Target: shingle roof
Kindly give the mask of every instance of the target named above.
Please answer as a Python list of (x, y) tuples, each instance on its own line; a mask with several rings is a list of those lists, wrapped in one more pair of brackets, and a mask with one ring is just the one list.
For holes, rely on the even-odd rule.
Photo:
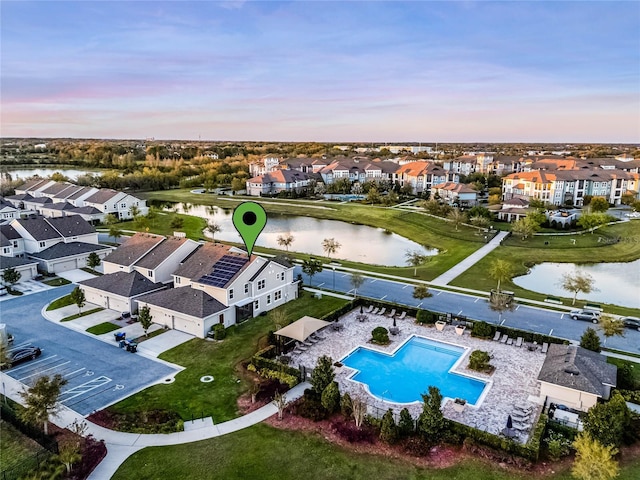
[(81, 286), (82, 285), (125, 297), (132, 297), (164, 288), (164, 285), (160, 283), (155, 283), (151, 281), (137, 271), (128, 273), (124, 272), (118, 272), (109, 274), (78, 282)]
[(30, 200), (34, 198), (33, 196), (28, 193), (23, 193), (25, 194), (20, 194), (4, 197), (9, 200), (22, 201)]
[(86, 206), (82, 207), (75, 207), (71, 210), (70, 211), (71, 213), (84, 214), (100, 214), (104, 212), (102, 212), (96, 208), (92, 206)]
[(16, 257), (10, 257), (0, 256), (0, 270), (5, 270), (3, 269), (9, 268), (16, 267), (24, 265), (36, 264), (39, 262), (35, 261)]
[(454, 192), (459, 193), (477, 193), (477, 191), (467, 185), (453, 182), (446, 182), (433, 186), (434, 189), (445, 190)]
[(57, 238), (61, 238), (61, 234), (49, 223), (41, 216), (36, 216), (34, 217), (13, 220), (17, 224), (21, 226), (37, 241), (47, 240)]
[(82, 187), (82, 188), (74, 193), (70, 196), (67, 198), (70, 200), (74, 200), (78, 198), (87, 192), (91, 190), (92, 187)]
[(10, 240), (16, 240), (22, 238), (18, 232), (9, 224), (4, 224), (6, 225), (0, 225), (0, 233)]
[(70, 184), (68, 188), (61, 191), (58, 194), (54, 195), (54, 198), (62, 199), (66, 199), (70, 197), (74, 194), (84, 189), (86, 187), (82, 187), (75, 185)]
[(121, 193), (123, 193), (110, 189), (101, 189), (83, 201), (90, 203), (103, 204)]
[(274, 262), (286, 268), (290, 268), (294, 266), (293, 265), (288, 257), (284, 255), (277, 255), (271, 259)]
[(140, 302), (144, 302), (159, 307), (167, 309), (194, 317), (202, 319), (221, 311), (225, 310), (227, 307), (204, 291), (193, 289), (189, 287), (183, 287), (181, 288), (175, 288), (160, 292), (145, 295), (137, 299)]
[(148, 253), (135, 263), (135, 266), (143, 268), (153, 269), (158, 266), (188, 240), (186, 238), (170, 237), (161, 242), (160, 244), (155, 247)]
[(57, 182), (42, 191), (43, 194), (51, 195), (55, 195), (65, 190), (73, 185), (69, 183), (61, 182)]
[(32, 257), (44, 260), (50, 260), (74, 256), (87, 253), (101, 251), (109, 251), (110, 247), (97, 244), (92, 244), (81, 242), (72, 242), (66, 243), (62, 242), (54, 245), (38, 253), (28, 254)]
[(581, 347), (567, 345), (551, 344), (538, 377), (538, 380), (602, 396), (606, 395), (604, 384), (616, 387), (616, 376), (617, 370), (616, 366), (607, 363), (606, 357), (598, 353), (587, 350)]
[(157, 245), (164, 240), (164, 236), (146, 233), (136, 233), (105, 258), (103, 261), (125, 266), (131, 266)]
[(67, 202), (59, 202), (55, 203), (51, 204), (53, 205), (48, 205), (43, 208), (46, 208), (50, 210), (57, 210), (61, 211), (66, 210), (70, 210), (76, 208), (75, 206)]
[(207, 274), (211, 273), (214, 264), (225, 255), (233, 255), (229, 250), (233, 247), (221, 244), (206, 243), (199, 247), (188, 257), (184, 261), (175, 271), (174, 275), (188, 278), (192, 280), (196, 280)]
[(40, 186), (44, 185), (49, 182), (49, 179), (36, 178), (34, 179), (26, 182), (22, 185), (18, 187), (17, 186), (17, 190), (26, 191), (35, 189), (36, 187), (40, 185)]
[(53, 218), (48, 218), (47, 222), (51, 224), (61, 235), (65, 237), (95, 233), (96, 231), (94, 227), (81, 217), (76, 215), (72, 216), (68, 216)]
[(53, 201), (51, 198), (47, 197), (36, 197), (38, 198), (34, 198), (28, 201), (30, 203), (40, 204), (44, 204), (53, 203)]

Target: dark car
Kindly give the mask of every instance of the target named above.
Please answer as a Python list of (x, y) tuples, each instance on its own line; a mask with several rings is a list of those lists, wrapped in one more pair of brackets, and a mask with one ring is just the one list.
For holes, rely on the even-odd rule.
[(593, 323), (598, 323), (599, 321), (600, 313), (596, 311), (583, 309), (579, 309), (573, 310), (569, 314), (572, 319), (576, 320), (589, 321)]
[(40, 348), (36, 347), (22, 347), (11, 351), (8, 353), (7, 366), (11, 367), (15, 365), (28, 360), (32, 360), (40, 356), (41, 352)]
[(625, 327), (629, 328), (636, 329), (640, 332), (640, 318), (634, 317), (624, 317), (621, 319)]

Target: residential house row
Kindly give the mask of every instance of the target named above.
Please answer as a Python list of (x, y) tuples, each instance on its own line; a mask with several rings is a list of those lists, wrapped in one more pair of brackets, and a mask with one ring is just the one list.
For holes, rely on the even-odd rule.
[(58, 217), (74, 215), (78, 215), (92, 224), (97, 224), (103, 222), (107, 214), (112, 214), (122, 221), (133, 217), (132, 207), (137, 208), (141, 215), (145, 215), (149, 212), (145, 201), (127, 193), (109, 189), (100, 189), (92, 187), (82, 187), (66, 182), (57, 182), (46, 179), (32, 179), (16, 189), (16, 194), (5, 198), (5, 202), (10, 203), (14, 207), (24, 213), (36, 213), (48, 217)]
[(204, 338), (214, 325), (222, 324), (225, 328), (268, 311), (296, 298), (298, 294), (298, 282), (294, 279), (293, 266), (283, 258), (267, 259), (253, 255), (248, 257), (246, 253), (234, 247), (211, 243), (200, 243), (184, 238), (167, 237), (146, 233), (136, 233), (103, 260), (105, 275), (80, 282), (88, 302), (121, 312), (132, 312), (144, 306), (148, 307), (155, 323)]

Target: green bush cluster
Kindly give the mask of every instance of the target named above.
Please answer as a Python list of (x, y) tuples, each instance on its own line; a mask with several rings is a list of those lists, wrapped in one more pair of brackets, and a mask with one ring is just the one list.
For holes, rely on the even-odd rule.
[(281, 372), (295, 378), (297, 384), (299, 380), (300, 373), (297, 369), (280, 363), (274, 360), (267, 358), (265, 358), (255, 353), (251, 360), (251, 364), (256, 368), (256, 371), (267, 370), (273, 370), (277, 372)]
[(550, 459), (554, 461), (557, 461), (570, 454), (572, 441), (559, 432), (551, 431), (544, 441), (547, 446), (547, 452)]
[(437, 317), (433, 312), (426, 310), (418, 310), (416, 317), (416, 323), (421, 324), (434, 324), (437, 318)]
[(470, 369), (483, 372), (491, 369), (490, 363), (490, 357), (488, 353), (484, 351), (480, 350), (474, 350), (469, 357), (469, 367)]
[(373, 329), (372, 334), (372, 342), (377, 344), (384, 345), (388, 344), (389, 342), (388, 330), (384, 327), (379, 326)]
[(495, 327), (488, 323), (483, 321), (479, 321), (474, 323), (472, 331), (472, 336), (482, 338), (491, 338), (495, 333)]
[(226, 336), (226, 330), (223, 324), (217, 324), (212, 327), (212, 329), (214, 332), (214, 339), (217, 340), (223, 340)]
[(298, 377), (287, 373), (283, 371), (272, 370), (266, 368), (264, 369), (259, 369), (258, 374), (262, 377), (268, 379), (274, 379), (279, 381), (280, 383), (285, 384), (292, 388), (298, 384)]
[(619, 389), (621, 390), (617, 390), (622, 396), (623, 397), (625, 401), (639, 405), (640, 405), (640, 390), (625, 390)]

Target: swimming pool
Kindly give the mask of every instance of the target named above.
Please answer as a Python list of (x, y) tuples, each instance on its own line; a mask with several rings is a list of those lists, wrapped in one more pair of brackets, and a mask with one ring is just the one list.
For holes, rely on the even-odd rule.
[(428, 392), (428, 386), (437, 386), (444, 397), (465, 399), (467, 403), (475, 405), (488, 383), (477, 379), (450, 372), (452, 368), (464, 353), (464, 348), (415, 336), (413, 336), (393, 354), (382, 353), (360, 346), (341, 361), (345, 365), (358, 371), (350, 379), (367, 385), (371, 394), (383, 400), (396, 403), (407, 403), (422, 401), (421, 394)]

